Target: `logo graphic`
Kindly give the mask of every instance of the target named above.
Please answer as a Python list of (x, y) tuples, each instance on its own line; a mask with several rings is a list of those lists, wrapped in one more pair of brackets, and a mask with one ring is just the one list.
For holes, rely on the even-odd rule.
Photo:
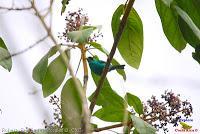
[(193, 126), (188, 123), (185, 122), (193, 122), (193, 119), (187, 119), (189, 118), (186, 119), (180, 119), (179, 121), (180, 125), (178, 125), (182, 127), (181, 128), (177, 128), (176, 127), (175, 132), (181, 133), (179, 132), (184, 133), (189, 133), (189, 134), (193, 132), (193, 133), (197, 133), (198, 131), (198, 129), (191, 127)]
[(180, 122), (180, 126), (181, 125), (183, 129), (191, 129), (193, 127), (184, 122)]

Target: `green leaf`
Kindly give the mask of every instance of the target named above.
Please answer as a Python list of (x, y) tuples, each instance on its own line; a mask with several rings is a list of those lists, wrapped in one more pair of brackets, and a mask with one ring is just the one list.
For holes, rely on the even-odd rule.
[(7, 48), (2, 38), (0, 36), (0, 48), (3, 48), (7, 50)]
[(144, 121), (140, 118), (133, 115), (131, 115), (132, 121), (133, 121), (133, 125), (138, 132), (140, 134), (155, 134), (156, 133), (156, 129), (152, 126), (146, 122)]
[(192, 56), (200, 65), (200, 52), (194, 52), (193, 51)]
[(198, 46), (195, 48), (195, 52), (192, 53), (192, 57), (200, 64), (200, 46)]
[[(106, 49), (102, 47), (102, 45), (95, 42), (90, 42), (87, 44), (89, 44), (95, 48), (99, 50), (103, 53), (107, 55), (108, 57), (109, 53)], [(126, 79), (126, 74), (124, 70), (122, 69), (117, 69), (116, 71), (122, 76), (125, 81)], [(117, 60), (113, 58), (111, 62), (113, 66), (114, 65), (120, 65), (118, 61)]]
[(101, 44), (94, 42), (88, 42), (88, 44), (89, 44), (95, 48), (99, 50), (103, 53), (107, 55), (108, 57), (109, 53), (105, 48), (103, 48)]
[(67, 6), (69, 4), (69, 0), (62, 0), (61, 4), (62, 3), (61, 15), (65, 12), (66, 8), (66, 4)]
[[(200, 10), (199, 6), (200, 4), (200, 0), (187, 0), (189, 1), (181, 0), (175, 0), (175, 2), (174, 2), (172, 7), (174, 7), (174, 5), (176, 5), (187, 13), (187, 14), (191, 19), (196, 26), (200, 29)], [(186, 21), (179, 16), (178, 20), (179, 26), (183, 35), (185, 39), (191, 46), (195, 47), (200, 44), (200, 40), (198, 38), (194, 33), (190, 27), (186, 22)]]
[[(118, 49), (122, 57), (126, 62), (126, 63), (135, 68), (138, 69), (141, 61), (143, 49), (143, 27), (142, 22), (139, 16), (136, 11), (132, 8), (130, 13), (124, 30), (121, 38), (118, 45)], [(112, 28), (113, 36), (115, 37), (118, 31), (119, 25), (121, 20), (120, 19), (123, 13), (124, 7), (124, 5), (120, 5), (116, 10), (113, 15), (112, 20)]]
[[(199, 25), (199, 29), (198, 27), (193, 21), (187, 13), (183, 10), (177, 6), (174, 6), (175, 9), (181, 18), (179, 21), (180, 21), (179, 23), (181, 24), (182, 21), (186, 21), (184, 22), (187, 23), (188, 27), (191, 29), (189, 32), (190, 34), (191, 32), (192, 29), (193, 34), (189, 35), (188, 34), (187, 32), (187, 35), (184, 36), (190, 36), (191, 36), (192, 40), (188, 39), (190, 40), (187, 39), (189, 38), (186, 38), (189, 42), (190, 41), (189, 43), (193, 44), (191, 45), (195, 47), (195, 46), (200, 45), (200, 28), (199, 30), (200, 26), (200, 22)], [(198, 15), (199, 17), (199, 22), (200, 20), (200, 14)], [(184, 25), (182, 26), (186, 26), (183, 24), (181, 25), (180, 26)], [(185, 27), (182, 27), (183, 30)], [(186, 34), (185, 31), (184, 33)], [(194, 37), (196, 36), (197, 38)]]
[(98, 128), (98, 125), (93, 123), (90, 123), (92, 129)]
[[(101, 90), (99, 95), (97, 99), (96, 105), (98, 105), (104, 107), (109, 107), (111, 106), (119, 108), (119, 109), (123, 109), (127, 107), (127, 104), (124, 99), (115, 92), (111, 87), (107, 79), (106, 80), (105, 78), (104, 83)], [(100, 79), (100, 76), (95, 75), (97, 74), (92, 73), (92, 76), (95, 83), (97, 85)], [(91, 101), (94, 95), (94, 92), (89, 98), (90, 102)]]
[(41, 84), (42, 84), (42, 82), (47, 71), (48, 61), (48, 59), (52, 56), (57, 52), (59, 48), (58, 46), (55, 46), (51, 48), (43, 58), (42, 56), (42, 58), (37, 64), (34, 68), (32, 74), (33, 79), (37, 82)]
[(37, 64), (34, 68), (32, 74), (32, 76), (35, 81), (39, 83), (42, 83), (43, 80), (47, 70), (48, 62), (48, 57), (49, 57), (47, 53)]
[(89, 29), (87, 28), (92, 28), (94, 30), (98, 29), (99, 32), (102, 28), (102, 26), (100, 25), (94, 26), (90, 26), (84, 25), (80, 27), (80, 30)]
[(43, 96), (46, 97), (50, 95), (55, 92), (58, 87), (59, 89), (59, 87), (63, 81), (65, 77), (67, 70), (67, 68), (63, 58), (60, 54), (58, 57), (51, 62), (47, 69), (46, 73), (42, 82), (42, 84)]
[(185, 41), (178, 24), (178, 17), (176, 13), (170, 8), (169, 4), (170, 3), (166, 4), (165, 0), (155, 0), (155, 2), (158, 14), (159, 14), (161, 21), (164, 33), (170, 43), (177, 51), (181, 52), (186, 46), (186, 41)]
[(0, 47), (0, 64), (1, 66), (9, 71), (10, 71), (12, 66), (12, 62), (10, 58), (7, 59), (7, 57), (11, 56), (10, 55), (8, 51), (7, 50)]
[[(126, 74), (124, 70), (125, 69), (117, 69), (116, 71), (122, 76), (125, 81), (126, 79)], [(113, 58), (111, 62), (112, 64), (113, 65), (120, 65), (118, 61)]]
[(68, 130), (75, 129), (73, 130), (78, 129), (78, 131), (81, 127), (82, 119), (81, 114), (82, 116), (82, 105), (81, 96), (80, 96), (78, 91), (77, 86), (82, 87), (82, 86), (79, 80), (77, 78), (76, 80), (79, 85), (75, 85), (75, 83), (73, 79), (71, 78), (69, 79), (68, 79), (63, 88), (61, 94), (61, 103), (62, 121), (64, 125), (64, 128), (68, 128)]
[(88, 39), (93, 32), (94, 30), (94, 28), (88, 28), (86, 29), (81, 30), (77, 31), (74, 31), (70, 32), (67, 34), (68, 38), (69, 38), (74, 42), (81, 43), (81, 44), (89, 42), (88, 41)]
[(143, 114), (143, 105), (140, 99), (136, 96), (132, 94), (128, 93), (125, 95), (125, 98), (127, 101), (130, 107), (131, 106), (132, 106), (136, 112), (140, 115)]
[(178, 19), (179, 26), (183, 35), (185, 40), (193, 47), (195, 47), (199, 45), (200, 43), (200, 41), (196, 36), (191, 29), (184, 20), (180, 17)]
[(132, 127), (133, 126), (124, 126), (123, 129), (123, 134), (130, 134), (130, 133), (132, 130), (131, 131)]
[[(108, 107), (104, 107), (100, 109), (96, 112), (93, 114), (95, 116), (104, 121), (113, 122), (123, 122), (125, 114), (125, 109), (117, 108), (119, 107), (110, 106)], [(128, 116), (129, 118), (130, 120), (130, 115)], [(127, 110), (126, 112), (128, 112)]]
[(10, 54), (2, 38), (0, 36), (0, 65), (4, 68), (8, 70), (10, 73), (12, 66), (12, 60), (10, 56)]
[(134, 129), (132, 134), (139, 134), (141, 133), (137, 133), (139, 132), (135, 129)]

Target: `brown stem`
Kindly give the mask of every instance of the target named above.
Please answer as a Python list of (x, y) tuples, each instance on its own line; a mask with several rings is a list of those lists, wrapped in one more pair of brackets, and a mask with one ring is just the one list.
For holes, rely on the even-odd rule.
[(18, 11), (31, 10), (32, 8), (32, 6), (28, 7), (17, 8), (11, 7), (4, 7), (0, 6), (0, 9), (3, 10), (14, 11)]
[(130, 0), (127, 5), (125, 12), (121, 21), (119, 27), (118, 31), (115, 37), (113, 45), (110, 53), (107, 59), (106, 65), (101, 76), (101, 79), (99, 81), (93, 97), (91, 101), (90, 108), (90, 112), (92, 113), (97, 100), (99, 94), (102, 87), (103, 83), (105, 79), (111, 62), (115, 53), (116, 49), (121, 37), (127, 21), (128, 17), (133, 5), (134, 1), (135, 0)]
[(126, 123), (121, 123), (113, 125), (100, 128), (96, 128), (92, 131), (97, 132), (98, 132), (106, 130), (120, 127), (125, 126), (129, 126), (132, 122), (133, 121), (129, 121)]
[(86, 52), (87, 50), (84, 44), (79, 44), (81, 51), (81, 56), (83, 65), (84, 73), (83, 84), (84, 82), (83, 87), (83, 88), (86, 93), (88, 78), (88, 69), (87, 65)]

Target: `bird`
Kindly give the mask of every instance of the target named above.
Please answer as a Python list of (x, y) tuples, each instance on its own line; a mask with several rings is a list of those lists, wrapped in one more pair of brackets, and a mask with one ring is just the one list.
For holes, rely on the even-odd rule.
[[(105, 67), (106, 66), (106, 62), (101, 60), (96, 59), (92, 57), (88, 57), (87, 60), (89, 64), (89, 66), (92, 72), (93, 72), (98, 75), (101, 75), (103, 71), (103, 70)], [(124, 69), (124, 66), (126, 65), (110, 65), (109, 68), (108, 72), (109, 71), (111, 71), (117, 69)]]

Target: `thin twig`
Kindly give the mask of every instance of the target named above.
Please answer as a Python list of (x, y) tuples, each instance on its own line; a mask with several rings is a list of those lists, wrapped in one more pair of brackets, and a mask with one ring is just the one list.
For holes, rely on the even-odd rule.
[(118, 44), (120, 40), (124, 29), (130, 12), (132, 8), (134, 1), (135, 0), (130, 0), (127, 5), (127, 7), (124, 14), (122, 19), (120, 23), (118, 31), (115, 37), (113, 45), (110, 53), (107, 59), (106, 65), (101, 76), (101, 79), (99, 81), (93, 97), (91, 101), (90, 108), (91, 113), (92, 113), (97, 100), (99, 94), (102, 87), (104, 81), (106, 77), (109, 67), (114, 55)]
[(117, 134), (122, 134), (124, 133), (119, 133), (113, 130), (106, 130)]
[(62, 43), (59, 45), (64, 46), (65, 46), (73, 48), (78, 48), (79, 46), (78, 45), (74, 45), (73, 43), (73, 45), (69, 44), (64, 44)]
[(87, 50), (98, 49), (96, 48), (87, 48)]
[(47, 35), (37, 41), (33, 44), (26, 48), (22, 50), (12, 54), (8, 56), (3, 58), (4, 59), (0, 59), (0, 62), (6, 60), (10, 59), (9, 58), (17, 56), (26, 52), (34, 47), (38, 45), (45, 40), (48, 36)]
[(77, 69), (76, 70), (75, 77), (77, 75), (80, 65), (82, 58), (80, 58)]
[[(50, 17), (49, 22), (50, 28), (50, 32), (51, 30), (53, 20), (52, 15), (52, 8), (54, 0), (50, 0), (50, 5), (49, 9)], [(48, 13), (47, 14), (48, 16)]]
[(16, 7), (4, 7), (0, 6), (0, 10), (14, 11), (18, 11), (31, 10), (32, 8), (32, 6), (26, 7), (16, 8), (18, 7), (14, 8)]
[(87, 51), (90, 55), (94, 57), (94, 56), (88, 49)]
[(131, 121), (126, 122), (128, 123), (121, 123), (113, 125), (100, 128), (96, 128), (92, 131), (97, 132), (98, 132), (106, 130), (120, 127), (125, 126), (127, 126), (133, 122)]

